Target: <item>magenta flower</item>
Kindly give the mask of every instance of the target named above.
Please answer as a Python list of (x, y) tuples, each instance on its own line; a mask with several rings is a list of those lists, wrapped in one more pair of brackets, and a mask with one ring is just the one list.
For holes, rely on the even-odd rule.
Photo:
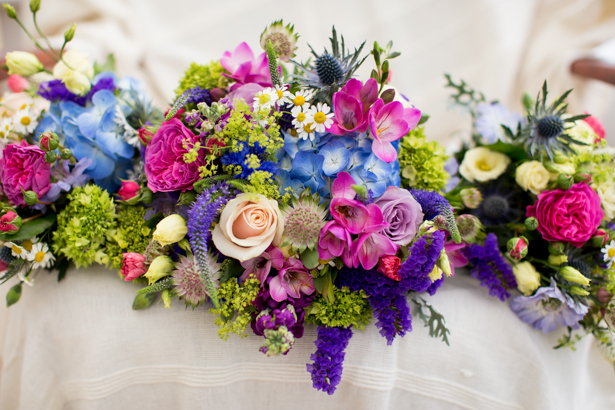
[(323, 260), (333, 259), (335, 257), (341, 257), (345, 265), (349, 267), (353, 267), (353, 259), (351, 253), (352, 239), (350, 233), (336, 221), (329, 221), (321, 230), (318, 245), (319, 258)]
[(263, 53), (255, 59), (252, 51), (247, 43), (243, 42), (236, 47), (233, 52), (226, 51), (220, 61), (221, 65), (232, 74), (222, 74), (232, 79), (237, 83), (230, 88), (233, 90), (246, 83), (256, 83), (264, 87), (270, 87), (272, 86), (266, 53)]
[(394, 161), (397, 157), (397, 153), (391, 142), (395, 141), (401, 138), (405, 135), (417, 125), (421, 117), (421, 111), (415, 108), (404, 108), (401, 102), (394, 101), (385, 105), (382, 99), (378, 99), (370, 109), (368, 117), (370, 132), (374, 140), (372, 144), (372, 150), (375, 155), (382, 160), (389, 163)]
[(261, 287), (264, 286), (266, 278), (267, 278), (272, 268), (278, 270), (282, 269), (284, 261), (284, 257), (281, 251), (277, 248), (271, 245), (261, 255), (245, 261), (241, 262), (241, 265), (245, 270), (240, 279), (243, 281), (247, 280), (253, 274), (261, 283)]
[(456, 268), (465, 266), (469, 263), (467, 257), (463, 254), (462, 250), (468, 245), (464, 242), (457, 244), (450, 238), (445, 244), (444, 248), (449, 260), (451, 271), (453, 277)]
[(35, 145), (29, 145), (26, 140), (22, 140), (20, 144), (9, 144), (4, 148), (0, 162), (0, 178), (4, 192), (10, 201), (14, 204), (20, 206), (26, 206), (22, 191), (34, 191), (40, 199), (50, 190), (50, 164), (45, 161), (45, 152)]
[(378, 95), (378, 86), (375, 79), (371, 78), (363, 85), (358, 79), (350, 79), (340, 91), (333, 94), (333, 107), (335, 115), (333, 125), (326, 130), (337, 135), (343, 135), (347, 132), (357, 131), (358, 132), (365, 132), (368, 126), (367, 117), (367, 113), (369, 109), (376, 100)]
[(279, 274), (272, 279), (269, 284), (271, 298), (278, 302), (282, 302), (289, 297), (294, 298), (300, 298), (301, 294), (306, 295), (312, 294), (315, 290), (312, 274), (303, 266), (302, 262), (290, 256), (284, 264), (284, 266), (279, 272)]
[(332, 199), (330, 206), (330, 212), (333, 218), (344, 228), (351, 234), (359, 234), (379, 231), (387, 227), (388, 223), (384, 222), (382, 212), (378, 206), (374, 204), (366, 205), (354, 199), (356, 194), (352, 186), (356, 184), (355, 180), (347, 172), (340, 172), (332, 185), (331, 190)]
[(380, 258), (386, 256), (395, 255), (400, 246), (391, 241), (389, 238), (382, 234), (374, 232), (362, 234), (359, 238), (354, 241), (352, 245), (353, 265), (356, 269), (361, 264), (365, 270), (369, 270), (376, 266)]

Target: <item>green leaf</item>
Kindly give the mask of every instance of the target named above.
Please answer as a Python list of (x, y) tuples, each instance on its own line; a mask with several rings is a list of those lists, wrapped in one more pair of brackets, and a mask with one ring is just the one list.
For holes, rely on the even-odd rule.
[(323, 290), (325, 285), (326, 279), (326, 275), (324, 275), (313, 279), (314, 285), (317, 292), (321, 294), (323, 293)]
[(96, 62), (94, 64), (94, 68), (95, 74), (99, 74), (99, 73), (108, 71), (115, 72), (116, 68), (114, 67), (116, 66), (114, 54), (109, 54), (107, 57), (106, 61), (102, 65)]
[(427, 114), (423, 114), (420, 119), (418, 125), (421, 125), (427, 122), (430, 117), (431, 116)]
[(318, 251), (317, 249), (309, 250), (311, 249), (306, 249), (306, 250), (302, 252), (300, 258), (304, 265), (308, 270), (314, 269), (318, 266), (319, 256)]
[(196, 199), (196, 192), (193, 190), (187, 190), (189, 191), (182, 192), (179, 199), (177, 203), (177, 205), (191, 205)]
[(14, 304), (19, 301), (20, 298), (22, 293), (22, 282), (20, 282), (20, 283), (12, 287), (9, 291), (6, 296), (6, 300), (7, 306), (8, 307)]
[(147, 220), (143, 225), (148, 227), (152, 230), (156, 230), (155, 229), (157, 225), (164, 217), (163, 212), (162, 214), (161, 212), (154, 215)]
[(335, 300), (334, 291), (334, 286), (331, 274), (329, 272), (328, 274), (324, 276), (325, 280), (323, 291), (322, 293), (324, 298), (328, 303), (333, 304)]
[(144, 309), (148, 307), (152, 304), (155, 299), (157, 294), (155, 293), (152, 293), (148, 294), (138, 294), (135, 298), (132, 307), (133, 310), (139, 310)]
[(241, 265), (239, 261), (235, 259), (231, 259), (229, 264), (226, 266), (225, 270), (220, 279), (220, 283), (224, 283), (232, 278), (240, 277), (244, 273), (245, 269)]
[(496, 143), (484, 146), (493, 151), (502, 153), (507, 155), (515, 161), (523, 160), (528, 158), (527, 153), (524, 148), (512, 144), (501, 142), (503, 141), (497, 141)]
[(16, 233), (11, 235), (5, 234), (0, 235), (0, 240), (7, 241), (17, 241), (24, 240), (40, 235), (48, 229), (52, 227), (56, 220), (56, 214), (51, 213), (49, 214), (27, 222), (23, 224), (20, 228)]
[(58, 282), (62, 280), (66, 275), (67, 270), (70, 266), (70, 262), (68, 258), (64, 257), (59, 257), (57, 263), (56, 261), (54, 268), (59, 271), (58, 272)]

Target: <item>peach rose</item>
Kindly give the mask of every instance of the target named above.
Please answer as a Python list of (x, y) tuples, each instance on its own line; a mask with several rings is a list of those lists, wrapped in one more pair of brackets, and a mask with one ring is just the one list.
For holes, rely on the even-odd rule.
[(271, 200), (260, 194), (240, 194), (234, 199), (228, 202), (221, 214), (220, 221), (213, 230), (212, 239), (219, 252), (227, 256), (243, 261), (259, 256), (272, 244), (276, 247), (280, 245), (284, 229), (284, 221), (276, 200)]

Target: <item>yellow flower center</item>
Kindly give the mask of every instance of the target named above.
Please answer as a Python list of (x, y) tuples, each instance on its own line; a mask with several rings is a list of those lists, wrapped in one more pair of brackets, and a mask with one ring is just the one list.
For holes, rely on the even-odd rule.
[(326, 120), (326, 115), (322, 112), (317, 112), (314, 116), (315, 123), (316, 122), (320, 124), (324, 123)]
[(295, 106), (301, 106), (306, 102), (304, 97), (299, 95), (294, 98), (293, 102)]
[(30, 118), (26, 116), (23, 116), (20, 121), (22, 125), (26, 126), (30, 124), (31, 122)]
[(28, 252), (32, 250), (32, 246), (33, 246), (32, 242), (30, 240), (26, 240), (22, 242), (22, 247)]
[(299, 113), (297, 116), (297, 120), (298, 122), (302, 122), (304, 121), (306, 116), (305, 115), (304, 113)]
[(260, 105), (261, 104), (265, 104), (269, 102), (271, 98), (269, 94), (262, 94), (259, 98)]
[(283, 96), (283, 91), (279, 90), (276, 91), (278, 98), (279, 99), (281, 99)]
[(20, 110), (24, 110), (27, 106), (28, 105), (24, 103), (21, 107)]
[(610, 248), (608, 251), (608, 256), (611, 258), (615, 257), (615, 248)]
[(12, 249), (13, 253), (20, 255), (22, 251), (21, 248), (15, 245), (13, 245), (11, 249)]
[(478, 168), (483, 171), (490, 171), (491, 169), (491, 167), (485, 161), (481, 160), (480, 160), (476, 162), (477, 169)]
[(310, 133), (312, 132), (312, 129), (313, 123), (308, 123), (310, 124), (305, 125), (303, 128), (305, 132)]
[(295, 137), (297, 136), (297, 132), (296, 129), (292, 128), (290, 132), (291, 136)]
[(43, 261), (45, 256), (45, 253), (41, 251), (40, 251), (36, 253), (35, 258), (35, 262), (39, 263)]

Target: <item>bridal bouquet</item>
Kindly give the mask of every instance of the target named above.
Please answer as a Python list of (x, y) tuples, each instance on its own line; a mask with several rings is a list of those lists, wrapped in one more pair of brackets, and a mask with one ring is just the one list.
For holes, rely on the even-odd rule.
[[(96, 263), (117, 268), (122, 279), (141, 285), (132, 307), (141, 310), (160, 298), (166, 308), (177, 298), (193, 308), (209, 303), (222, 339), (233, 333), (246, 337), (248, 327), (264, 340), (260, 351), (270, 357), (288, 353), (308, 322), (318, 325), (316, 350), (307, 366), (315, 387), (332, 395), (340, 381), (345, 350), (354, 329), (362, 329), (373, 319), (388, 344), (412, 330), (410, 301), (432, 336), (448, 341), (444, 318), (419, 295), (435, 293), (452, 268), (444, 248), (445, 240), (461, 242), (450, 205), (440, 192), (449, 178), (443, 167), (447, 158), (442, 147), (425, 139), (422, 123), (427, 119), (388, 83), (390, 61), (400, 54), (375, 43), (371, 53), (375, 67), (367, 80), (352, 78), (356, 70), (369, 56), (361, 46), (351, 52), (333, 29), (330, 49), (313, 55), (310, 64), (293, 61), (298, 36), (279, 20), (265, 30), (259, 39), (264, 52), (256, 56), (246, 42), (207, 65), (191, 64), (180, 81), (175, 100), (162, 118), (151, 106), (138, 82), (109, 73), (112, 59), (105, 66), (91, 65), (85, 56), (73, 50), (50, 52), (58, 61), (51, 74), (29, 53), (7, 55), (9, 71), (28, 91), (26, 108), (32, 122), (25, 124), (21, 110), (7, 117), (1, 179), (3, 192), (2, 239), (6, 241), (0, 257), (8, 264), (3, 280), (19, 274), (21, 281), (8, 295), (9, 304), (18, 300), (22, 283), (29, 283), (39, 268), (56, 267), (62, 276), (70, 262), (81, 268)], [(31, 4), (35, 19), (40, 1)], [(10, 17), (17, 19), (11, 6), (5, 6)], [(65, 34), (66, 43), (72, 38), (74, 27)]]
[(447, 75), (448, 85), (456, 90), (455, 101), (469, 109), (473, 120), (473, 144), (465, 146), (447, 166), (457, 185), (445, 195), (458, 212), (457, 222), (462, 240), (460, 244), (446, 244), (454, 266), (470, 265), (472, 274), (490, 293), (504, 301), (517, 290), (523, 294), (511, 298), (511, 307), (521, 320), (546, 333), (561, 327), (568, 328), (558, 347), (571, 346), (582, 336), (571, 333), (582, 327), (585, 334), (593, 334), (609, 353), (610, 361), (614, 361), (611, 331), (615, 330), (615, 267), (612, 263), (615, 259), (615, 151), (607, 147), (602, 126), (598, 120), (588, 114), (572, 115), (567, 112), (566, 98), (570, 92), (549, 100), (546, 81), (535, 99), (526, 94), (523, 99), (526, 115), (512, 112), (498, 102), (488, 103), (483, 95), (469, 88), (465, 82), (455, 83)]

